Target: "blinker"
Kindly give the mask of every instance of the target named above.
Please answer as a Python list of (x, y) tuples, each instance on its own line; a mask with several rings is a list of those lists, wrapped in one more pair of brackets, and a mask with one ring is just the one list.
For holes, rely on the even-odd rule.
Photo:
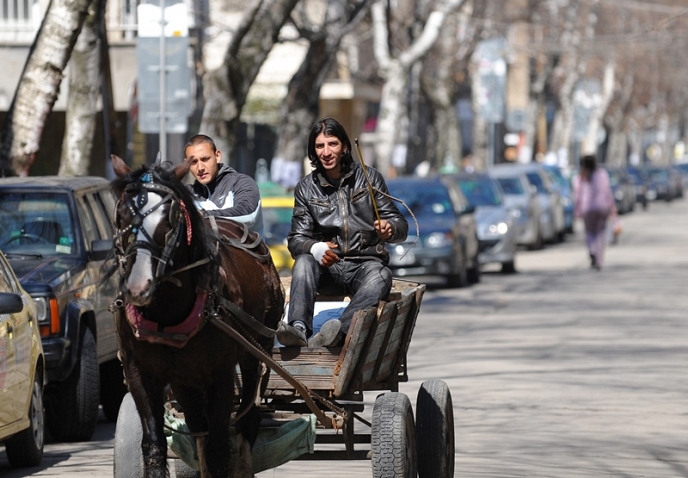
[(136, 198), (136, 204), (139, 209), (146, 205), (148, 198), (148, 194), (147, 190), (143, 189), (139, 192), (139, 193)]

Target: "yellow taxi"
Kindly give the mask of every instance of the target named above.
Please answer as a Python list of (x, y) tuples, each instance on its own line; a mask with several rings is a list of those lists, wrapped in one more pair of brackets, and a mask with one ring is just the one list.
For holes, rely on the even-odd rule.
[(38, 326), (36, 307), (31, 297), (21, 286), (3, 253), (0, 252), (0, 443), (4, 444), (7, 457), (11, 465), (17, 467), (29, 467), (39, 465), (43, 456), (45, 420), (43, 402), (44, 368), (44, 356)]
[(294, 204), (294, 196), (269, 196), (262, 198), (262, 211), (264, 222), (264, 227), (265, 241), (269, 247), (272, 258), (279, 273), (284, 276), (290, 275), (294, 260), (289, 252), (287, 248), (287, 236), (291, 227), (291, 221)]

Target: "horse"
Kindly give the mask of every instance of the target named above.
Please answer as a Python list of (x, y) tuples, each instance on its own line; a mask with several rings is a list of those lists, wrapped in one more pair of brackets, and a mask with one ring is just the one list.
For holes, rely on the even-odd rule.
[[(202, 477), (253, 476), (251, 450), (258, 434), (260, 411), (256, 405), (267, 385), (269, 370), (228, 336), (207, 323), (218, 317), (233, 327), (268, 355), (272, 351), (274, 332), (284, 310), (284, 293), (279, 276), (264, 242), (244, 225), (227, 219), (206, 217), (194, 206), (194, 197), (182, 181), (190, 169), (186, 161), (173, 168), (159, 163), (133, 171), (118, 157), (113, 155), (113, 165), (117, 178), (110, 183), (116, 198), (114, 249), (119, 277), (119, 298), (113, 306), (120, 356), (127, 385), (135, 403), (143, 430), (141, 447), (146, 478), (168, 477), (166, 440), (164, 433), (164, 411), (169, 389), (183, 411), (187, 426), (196, 439), (198, 458)], [(238, 454), (235, 467), (231, 467), (230, 425), (236, 426)], [(241, 399), (234, 420), (236, 367), (238, 363), (241, 373)]]

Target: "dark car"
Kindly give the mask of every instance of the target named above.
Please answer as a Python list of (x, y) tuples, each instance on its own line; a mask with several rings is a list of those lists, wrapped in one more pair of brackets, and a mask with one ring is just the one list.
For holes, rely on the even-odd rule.
[(647, 209), (648, 202), (647, 189), (649, 178), (648, 180), (648, 175), (645, 169), (635, 166), (627, 166), (626, 170), (629, 178), (635, 189), (635, 201), (640, 204), (644, 210)]
[(615, 201), (616, 209), (619, 214), (625, 214), (634, 210), (636, 201), (636, 188), (633, 182), (624, 168), (610, 167), (605, 167), (609, 175), (610, 184)]
[(665, 166), (651, 166), (647, 168), (648, 179), (647, 192), (647, 196), (649, 200), (663, 200), (669, 202), (674, 200), (677, 196), (677, 190), (675, 182), (672, 181), (670, 169)]
[(504, 197), (501, 188), (495, 179), (484, 173), (463, 173), (447, 176), (459, 186), (470, 205), (475, 207), (474, 215), (476, 220), (480, 254), (479, 259), (481, 264), (499, 263), (503, 272), (510, 273), (515, 272), (515, 258), (517, 247), (518, 233), (515, 218), (505, 204)]
[(126, 390), (120, 365), (116, 356), (118, 348), (112, 315), (108, 310), (116, 295), (116, 280), (114, 276), (102, 281), (104, 263), (112, 248), (112, 229), (111, 220), (115, 202), (107, 181), (102, 178), (88, 177), (68, 178), (48, 177), (0, 178), (0, 247), (6, 255), (23, 287), (31, 296), (36, 306), (46, 365), (45, 405), (47, 426), (54, 439), (69, 441), (89, 440), (96, 426), (99, 402), (108, 420), (116, 420), (120, 402)]
[[(479, 281), (480, 271), (476, 225), (473, 215), (474, 209), (465, 199), (455, 184), (445, 178), (438, 177), (418, 178), (390, 178), (387, 183), (391, 195), (403, 201), (412, 213), (402, 204), (397, 205), (409, 222), (409, 236), (403, 244), (387, 244), (390, 255), (390, 267), (395, 276), (445, 276), (448, 286), (455, 287)], [(416, 235), (414, 216), (418, 223), (419, 235)]]

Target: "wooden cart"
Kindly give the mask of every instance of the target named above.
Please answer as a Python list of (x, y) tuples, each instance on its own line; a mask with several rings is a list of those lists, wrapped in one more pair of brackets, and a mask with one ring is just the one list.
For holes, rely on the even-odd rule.
[[(274, 347), (272, 373), (262, 402), (263, 422), (266, 426), (275, 426), (306, 414), (315, 414), (318, 420), (314, 452), (301, 455), (300, 460), (336, 460), (371, 459), (374, 478), (424, 477), (443, 478), (454, 477), (454, 430), (452, 401), (449, 389), (442, 380), (424, 381), (418, 391), (415, 418), (409, 398), (398, 390), (399, 382), (407, 382), (407, 353), (425, 289), (423, 284), (395, 279), (391, 293), (378, 307), (360, 311), (355, 314), (342, 348)], [(365, 391), (384, 391), (375, 400), (370, 423), (358, 414), (364, 410), (363, 399)], [(178, 478), (196, 476), (194, 471), (182, 463), (175, 468)], [(347, 298), (318, 296), (318, 302), (340, 302)], [(130, 417), (122, 427), (129, 428), (136, 425)], [(289, 290), (289, 278), (283, 278), (285, 290)], [(121, 431), (119, 418), (116, 435)], [(360, 430), (353, 428), (358, 421)], [(115, 461), (118, 456), (116, 444)], [(132, 408), (133, 400), (127, 406)]]

